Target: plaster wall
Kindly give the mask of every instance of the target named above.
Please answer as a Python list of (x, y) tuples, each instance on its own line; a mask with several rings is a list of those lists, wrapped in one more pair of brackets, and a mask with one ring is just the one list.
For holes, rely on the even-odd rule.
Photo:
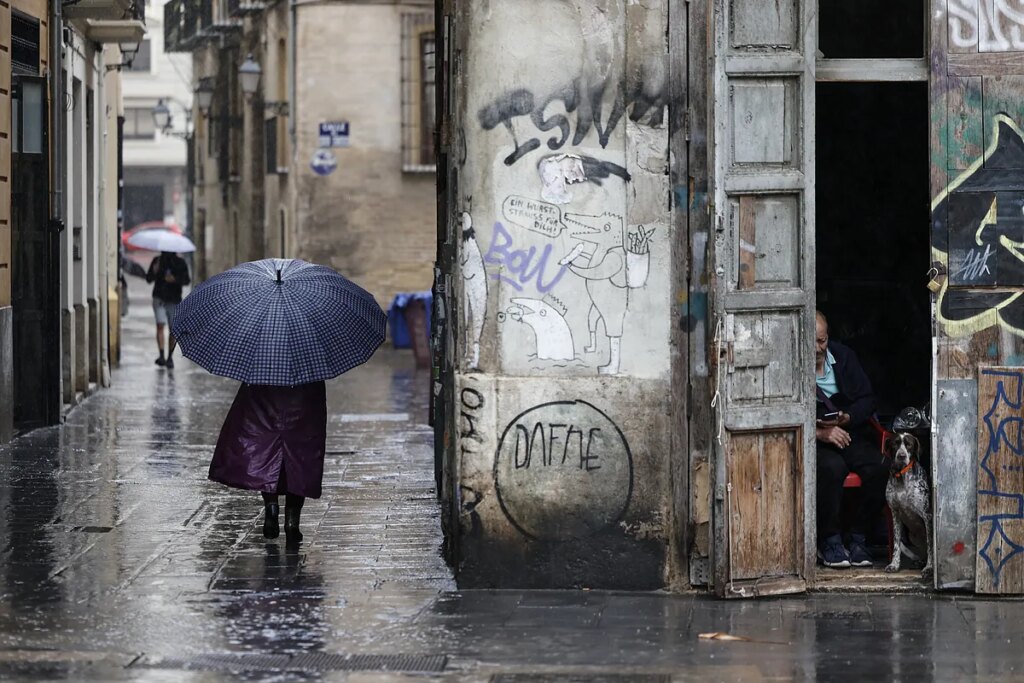
[(668, 167), (667, 1), (635, 3), (620, 0), (508, 0), (460, 4), (456, 12), (457, 62), (453, 98), (461, 104), (452, 128), (452, 159), (458, 167), (457, 205), (450, 218), (460, 239), (458, 284), (455, 467), (460, 511), (460, 577), (465, 585), (630, 588), (654, 588), (668, 583), (667, 549), (672, 532), (670, 431), (671, 399), (672, 227)]
[[(432, 282), (432, 263), (436, 239), (435, 174), (402, 172), (402, 131), (401, 20), (403, 12), (422, 12), (432, 8), (432, 3), (408, 2), (399, 4), (359, 3), (303, 5), (298, 10), (296, 101), (293, 105), (296, 145), (293, 175), (296, 213), (294, 232), (296, 256), (334, 267), (366, 288), (385, 306), (397, 292), (429, 289)], [(316, 176), (309, 164), (318, 147), (319, 122), (349, 121), (351, 128), (351, 146), (331, 150), (337, 158), (338, 168), (328, 176)]]

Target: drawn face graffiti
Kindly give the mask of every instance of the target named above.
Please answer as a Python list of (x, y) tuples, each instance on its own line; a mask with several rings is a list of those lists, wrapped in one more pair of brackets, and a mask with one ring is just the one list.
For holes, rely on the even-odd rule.
[(934, 259), (946, 267), (948, 275), (938, 295), (939, 318), (949, 336), (966, 336), (996, 324), (1020, 336), (1024, 336), (1024, 200), (1024, 134), (1014, 121), (1003, 113), (993, 118), (993, 138), (985, 153), (936, 198), (932, 206), (932, 242)]

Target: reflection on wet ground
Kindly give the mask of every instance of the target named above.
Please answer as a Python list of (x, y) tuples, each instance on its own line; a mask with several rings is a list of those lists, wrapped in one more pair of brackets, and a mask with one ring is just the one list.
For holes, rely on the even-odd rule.
[[(426, 423), (429, 374), (415, 370), (412, 355), (383, 348), (373, 362), (329, 384), (330, 426), (324, 496), (304, 508), (305, 541), (295, 551), (262, 538), (259, 497), (206, 481), (208, 458), (236, 386), (182, 361), (172, 372), (154, 367), (148, 301), (137, 289), (125, 327), (124, 366), (114, 374), (115, 387), (96, 394), (70, 414), (65, 426), (33, 432), (0, 450), (0, 676), (33, 679), (154, 680), (218, 680), (235, 677), (284, 680), (613, 681), (812, 679), (960, 680), (992, 678), (1019, 669), (1024, 609), (1020, 602), (909, 595), (820, 595), (748, 602), (723, 602), (700, 595), (634, 594), (592, 591), (456, 591), (451, 572), (441, 560), (439, 515), (434, 492), (432, 434)], [(698, 633), (724, 630), (755, 642), (702, 642)], [(436, 655), (435, 659), (379, 659), (370, 655)]]

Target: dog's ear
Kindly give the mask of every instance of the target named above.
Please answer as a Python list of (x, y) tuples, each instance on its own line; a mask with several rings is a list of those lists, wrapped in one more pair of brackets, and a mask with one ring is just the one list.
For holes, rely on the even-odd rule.
[(896, 444), (898, 440), (897, 434), (893, 433), (889, 433), (884, 443), (883, 453), (886, 458), (893, 458), (895, 455)]
[(913, 435), (908, 433), (904, 435), (909, 447), (910, 454), (913, 460), (918, 460), (920, 453), (920, 441)]

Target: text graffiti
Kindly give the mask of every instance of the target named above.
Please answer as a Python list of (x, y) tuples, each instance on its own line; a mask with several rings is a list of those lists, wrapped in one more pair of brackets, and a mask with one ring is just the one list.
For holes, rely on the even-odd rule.
[(524, 286), (532, 282), (537, 291), (543, 294), (552, 290), (563, 277), (567, 268), (558, 264), (556, 259), (551, 256), (553, 247), (550, 243), (540, 250), (535, 246), (524, 249), (515, 249), (512, 234), (500, 223), (495, 223), (491, 243), (484, 258), (486, 263), (501, 266), (501, 272), (491, 277), (509, 284), (518, 291), (523, 291)]
[(985, 275), (991, 274), (988, 263), (989, 258), (992, 254), (991, 245), (986, 245), (983, 252), (979, 249), (973, 249), (967, 254), (959, 268), (956, 270), (956, 274), (961, 280), (968, 281), (974, 281)]
[(981, 52), (1000, 52), (1024, 50), (1024, 0), (949, 0), (948, 9), (949, 13), (950, 41), (956, 46), (962, 48), (974, 48)]
[[(526, 425), (516, 424), (515, 461), (516, 469), (535, 467), (539, 466), (544, 467), (569, 465), (588, 472), (599, 470), (601, 466), (597, 464), (600, 458), (593, 448), (596, 435), (600, 435), (602, 429), (595, 427), (585, 430), (573, 425), (554, 423), (545, 424), (537, 422), (532, 430)], [(539, 457), (539, 461), (534, 459), (535, 455)], [(562, 442), (560, 450), (558, 442)]]
[[(592, 130), (596, 131), (598, 141), (602, 148), (606, 148), (613, 132), (627, 112), (631, 121), (655, 127), (663, 123), (666, 103), (663, 86), (649, 88), (640, 83), (627, 94), (620, 91), (609, 105), (605, 116), (606, 94), (610, 88), (608, 83), (602, 82), (585, 88), (579, 78), (539, 100), (532, 91), (525, 89), (510, 90), (479, 110), (478, 119), (483, 129), (490, 130), (503, 125), (512, 137), (514, 151), (503, 161), (507, 165), (513, 165), (522, 158), (541, 147), (541, 140), (535, 136), (519, 142), (513, 122), (526, 116), (539, 132), (559, 131), (545, 141), (549, 150), (559, 150), (571, 140), (573, 147), (582, 144)], [(565, 113), (548, 113), (548, 109), (556, 102), (561, 103)], [(625, 169), (613, 164), (615, 174), (625, 176)]]
[(499, 438), (494, 467), (495, 488), (500, 506), (511, 524), (526, 536), (537, 539), (558, 540), (585, 538), (618, 525), (628, 509), (633, 489), (633, 469), (631, 452), (622, 431), (607, 415), (590, 403), (576, 400), (544, 403), (524, 411), (510, 421)]

